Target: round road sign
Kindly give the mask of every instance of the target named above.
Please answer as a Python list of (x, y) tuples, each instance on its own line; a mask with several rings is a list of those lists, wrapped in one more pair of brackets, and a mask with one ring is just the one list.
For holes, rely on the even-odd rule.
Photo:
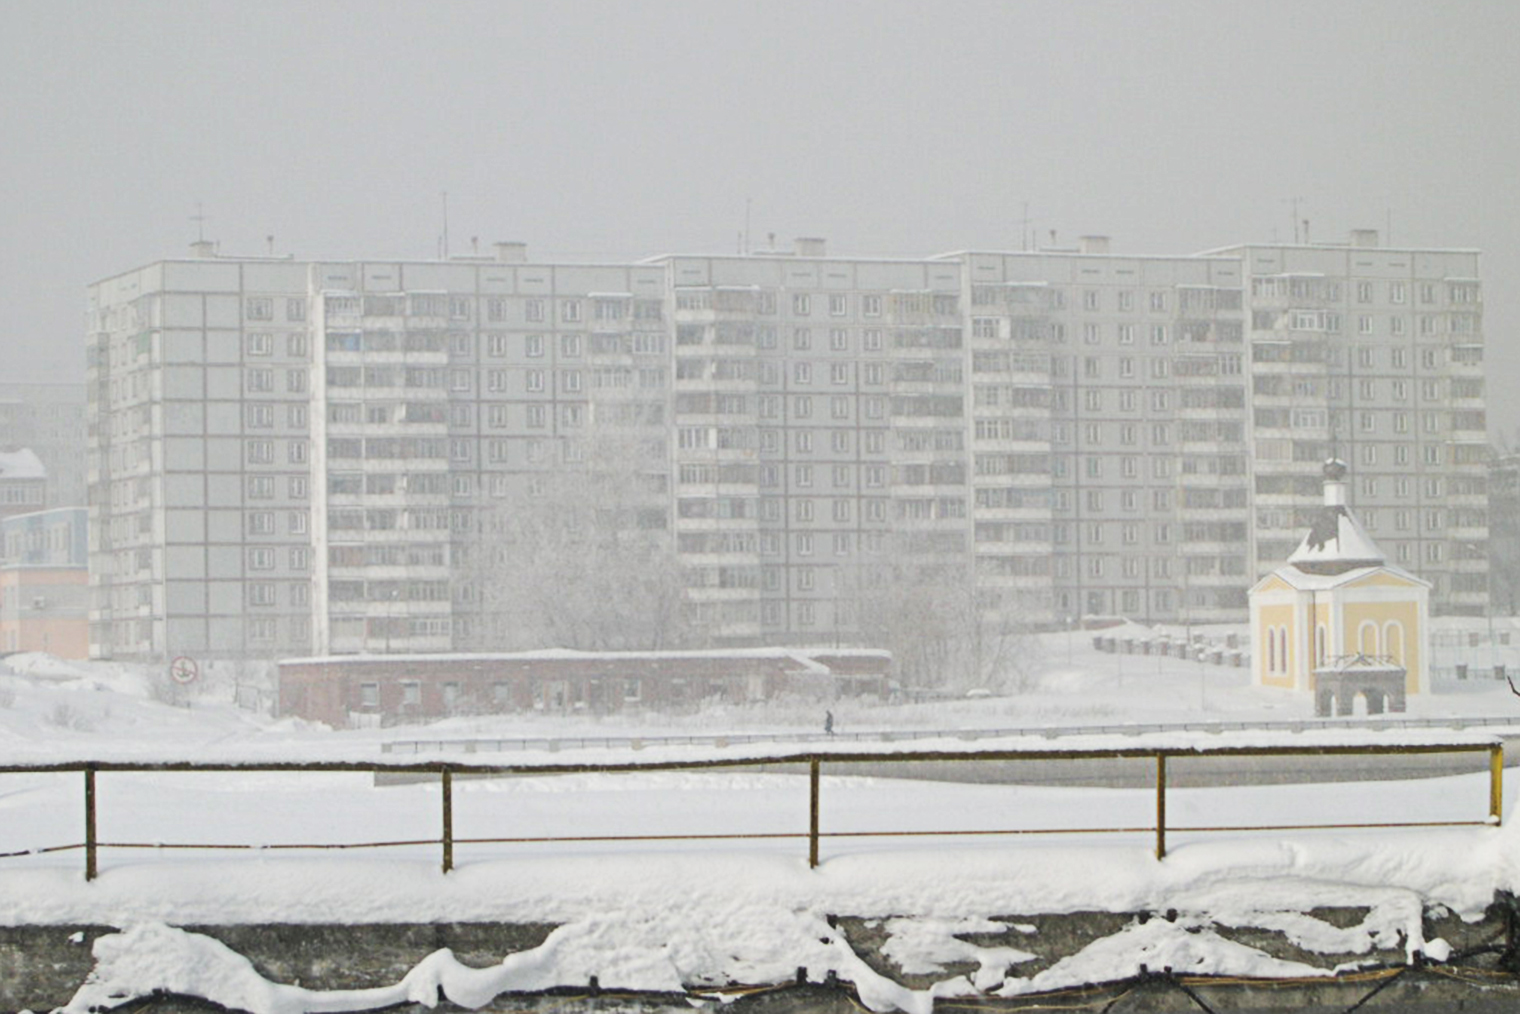
[(196, 680), (199, 674), (199, 667), (195, 660), (186, 656), (180, 656), (173, 659), (170, 665), (169, 672), (172, 679), (176, 682), (182, 684), (188, 684)]

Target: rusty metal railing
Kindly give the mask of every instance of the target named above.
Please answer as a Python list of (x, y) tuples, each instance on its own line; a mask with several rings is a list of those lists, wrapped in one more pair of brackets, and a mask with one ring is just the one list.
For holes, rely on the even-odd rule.
[[(101, 849), (211, 850), (316, 850), (440, 846), (442, 871), (454, 869), (456, 846), (481, 844), (744, 840), (806, 838), (810, 868), (820, 865), (820, 839), (1137, 833), (1154, 833), (1154, 854), (1159, 861), (1167, 856), (1167, 832), (1185, 833), (1476, 826), (1499, 825), (1502, 815), (1503, 743), (1433, 743), (1429, 744), (1085, 749), (1063, 750), (865, 751), (810, 752), (769, 756), (594, 764), (560, 763), (481, 764), (446, 761), (420, 763), (354, 762), (63, 762), (48, 764), (0, 764), (0, 774), (83, 773), (84, 842), (0, 852), (0, 859), (73, 850), (85, 851), (85, 880), (97, 879)], [(269, 844), (101, 841), (97, 819), (97, 777), (103, 773), (300, 772), (437, 775), (441, 790), (440, 836), (436, 838), (342, 843), (283, 843)], [(807, 832), (692, 833), (458, 838), (454, 833), (454, 776), (531, 775), (679, 771), (806, 765), (809, 790), (809, 820)], [(820, 784), (824, 765), (845, 764), (1126, 760), (1147, 760), (1154, 764), (1155, 816), (1153, 825), (1041, 828), (833, 831), (822, 829)], [(1168, 763), (1179, 758), (1225, 757), (1252, 758), (1298, 756), (1330, 757), (1483, 753), (1489, 756), (1488, 816), (1485, 820), (1189, 826), (1167, 825)]]

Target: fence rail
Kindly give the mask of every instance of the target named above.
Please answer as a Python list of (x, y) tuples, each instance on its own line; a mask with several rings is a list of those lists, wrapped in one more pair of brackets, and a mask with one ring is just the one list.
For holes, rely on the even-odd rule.
[[(688, 841), (807, 838), (809, 866), (818, 866), (821, 838), (908, 837), (1137, 833), (1154, 832), (1156, 859), (1165, 859), (1167, 832), (1268, 831), (1498, 825), (1502, 816), (1503, 743), (1440, 743), (1430, 744), (1095, 749), (923, 751), (918, 752), (840, 751), (769, 756), (597, 764), (563, 763), (481, 764), (447, 761), (402, 763), (357, 761), (301, 762), (61, 762), (48, 764), (0, 765), (0, 774), (83, 773), (84, 842), (0, 852), (0, 859), (83, 849), (86, 881), (98, 877), (101, 849), (223, 849), (242, 850), (343, 849), (439, 846), (443, 872), (454, 869), (456, 845), (571, 842)], [(255, 844), (102, 841), (97, 820), (96, 789), (99, 775), (116, 773), (267, 772), (408, 774), (437, 775), (441, 789), (440, 837), (368, 842)], [(805, 764), (809, 787), (809, 828), (804, 832), (541, 836), (457, 838), (454, 833), (453, 779), (457, 776), (534, 775), (684, 771)], [(822, 830), (820, 780), (826, 764), (1119, 760), (1148, 759), (1155, 765), (1155, 817), (1153, 826), (1058, 828), (829, 831)], [(1487, 753), (1489, 761), (1489, 812), (1486, 820), (1250, 825), (1167, 826), (1168, 765), (1175, 759), (1208, 757), (1363, 756), (1443, 754), (1448, 753)]]
[(1180, 732), (1286, 731), (1293, 732), (1327, 729), (1367, 729), (1377, 731), (1401, 729), (1520, 728), (1520, 717), (1479, 716), (1463, 718), (1418, 718), (1404, 717), (1213, 721), (1169, 723), (1116, 723), (1076, 726), (1016, 727), (975, 729), (903, 730), (881, 729), (824, 733), (718, 733), (648, 736), (568, 736), (508, 738), (496, 737), (465, 737), (430, 739), (397, 739), (381, 744), (384, 753), (415, 755), (446, 753), (503, 753), (533, 750), (557, 751), (562, 749), (601, 748), (640, 749), (653, 746), (684, 745), (728, 746), (779, 743), (866, 742), (908, 742), (927, 739), (958, 739), (966, 741), (1037, 736), (1049, 740), (1081, 735), (1135, 735)]

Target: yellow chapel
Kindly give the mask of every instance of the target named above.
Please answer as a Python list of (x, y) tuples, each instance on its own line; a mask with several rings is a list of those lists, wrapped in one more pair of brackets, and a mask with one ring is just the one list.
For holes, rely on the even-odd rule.
[(1368, 713), (1404, 710), (1406, 695), (1428, 691), (1429, 625), (1429, 583), (1389, 563), (1346, 504), (1346, 464), (1333, 458), (1324, 465), (1324, 501), (1307, 535), (1287, 561), (1258, 582), (1249, 592), (1253, 674), (1256, 685), (1314, 692), (1317, 715), (1351, 714), (1357, 693), (1365, 696)]

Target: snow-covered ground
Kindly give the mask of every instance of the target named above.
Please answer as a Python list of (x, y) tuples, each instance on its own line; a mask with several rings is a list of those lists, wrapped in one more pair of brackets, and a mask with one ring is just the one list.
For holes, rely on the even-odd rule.
[[(1149, 831), (1099, 835), (824, 838), (820, 867), (807, 866), (808, 782), (797, 775), (744, 772), (648, 772), (455, 781), (453, 806), (456, 838), (755, 833), (787, 838), (457, 845), (454, 872), (441, 873), (437, 844), (354, 851), (103, 849), (100, 878), (86, 884), (78, 850), (0, 859), (0, 924), (106, 923), (124, 931), (96, 942), (97, 973), (70, 1006), (71, 1011), (163, 987), (258, 1012), (364, 1009), (410, 999), (480, 1004), (500, 990), (583, 984), (594, 974), (605, 987), (677, 990), (691, 984), (784, 982), (801, 966), (819, 980), (831, 969), (875, 1009), (927, 1010), (932, 995), (1015, 994), (1122, 976), (1144, 964), (1241, 975), (1325, 974), (1225, 940), (1212, 925), (1278, 927), (1308, 951), (1357, 954), (1393, 944), (1440, 959), (1445, 942), (1424, 940), (1420, 914), (1434, 904), (1476, 918), (1498, 890), (1520, 888), (1520, 838), (1514, 825), (1383, 830), (1172, 832), (1165, 861), (1156, 860)], [(649, 715), (575, 719), (543, 715), (458, 718), (430, 726), (337, 732), (236, 709), (226, 685), (177, 708), (155, 700), (156, 675), (117, 665), (66, 663), (34, 656), (9, 660), (23, 675), (0, 676), (0, 764), (93, 758), (192, 759), (379, 758), (383, 741), (424, 737), (584, 737), (732, 731), (818, 732), (822, 705), (802, 702), (665, 717)], [(363, 774), (108, 773), (97, 778), (99, 834), (102, 841), (263, 843), (432, 840), (439, 836), (440, 788), (431, 783), (379, 786)], [(1046, 635), (1030, 645), (1029, 687), (1021, 694), (888, 706), (842, 701), (831, 704), (839, 730), (1015, 728), (1208, 719), (1309, 719), (1308, 697), (1250, 688), (1246, 671), (1165, 658), (1100, 654), (1083, 633)], [(560, 926), (545, 944), (488, 969), (466, 969), (441, 952), (386, 989), (323, 993), (267, 983), (238, 955), (174, 926), (252, 922), (478, 921), (549, 922)], [(1151, 826), (1152, 791), (950, 784), (825, 776), (820, 800), (823, 832)], [(1484, 820), (1489, 800), (1486, 773), (1416, 781), (1171, 790), (1167, 822), (1173, 826)], [(1037, 975), (1020, 975), (1021, 952), (1040, 949), (1035, 937), (1015, 948), (977, 948), (954, 935), (988, 931), (1000, 917), (1082, 911), (1135, 912), (1176, 908), (1180, 919), (1136, 924)], [(0, 853), (83, 840), (80, 775), (73, 774), (0, 774)], [(915, 992), (869, 971), (825, 917), (834, 913), (884, 921), (901, 967), (935, 970), (953, 953), (982, 969)], [(1502, 684), (1472, 681), (1457, 691), (1413, 698), (1411, 716), (1512, 716), (1520, 726), (1520, 700)], [(1338, 930), (1302, 913), (1326, 905), (1367, 906), (1362, 925)], [(634, 759), (632, 750), (546, 750), (541, 759)], [(1474, 737), (1476, 733), (1355, 732), (1359, 740)], [(1510, 778), (1503, 807), (1512, 812), (1518, 788)]]

